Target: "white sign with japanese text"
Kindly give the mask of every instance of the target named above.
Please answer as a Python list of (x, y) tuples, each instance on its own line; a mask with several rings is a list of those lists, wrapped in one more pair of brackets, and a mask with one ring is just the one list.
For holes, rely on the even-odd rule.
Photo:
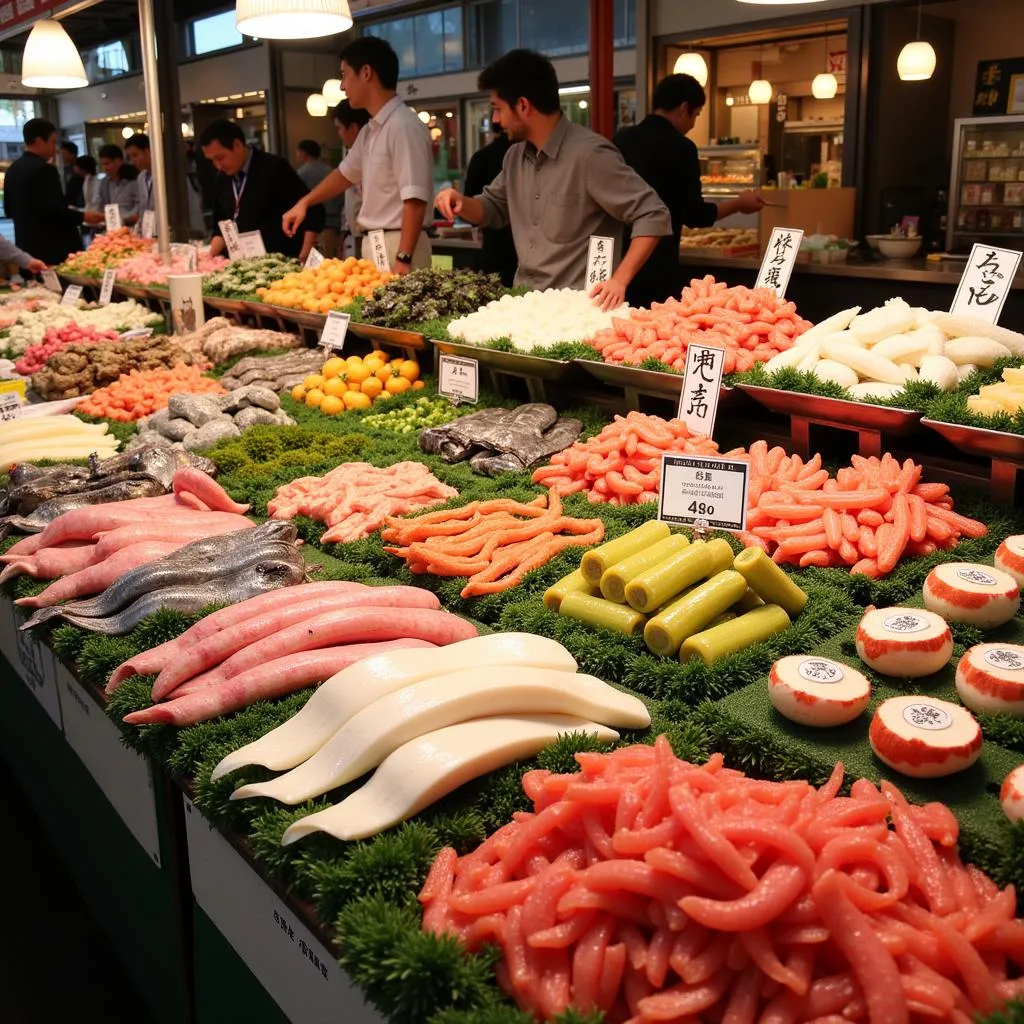
[(264, 256), (266, 255), (266, 249), (261, 234), (258, 230), (240, 233), (238, 239), (241, 255), (244, 258), (250, 258)]
[(715, 458), (666, 454), (662, 458), (658, 519), (671, 524), (739, 532), (746, 528), (747, 506), (749, 483), (749, 464), (744, 461)]
[(79, 285), (69, 285), (62, 295), (59, 305), (73, 306), (77, 303), (83, 292), (83, 286)]
[(474, 404), (478, 402), (479, 378), (479, 365), (477, 360), (444, 354), (440, 354), (438, 393), (457, 404), (463, 402)]
[(156, 866), (161, 866), (160, 847), (152, 772), (149, 762), (123, 744), (120, 731), (65, 667), (56, 662), (56, 680), (60, 698), (65, 737), (126, 826)]
[(328, 313), (319, 343), (325, 350), (341, 351), (344, 346), (351, 318), (350, 314), (336, 310), (332, 310)]
[(110, 268), (104, 271), (98, 302), (101, 305), (107, 305), (111, 303), (113, 289), (116, 281), (116, 268)]
[(104, 205), (105, 224), (107, 232), (113, 232), (122, 229), (122, 219), (119, 205), (114, 203)]
[(143, 212), (141, 222), (141, 236), (145, 239), (153, 239), (156, 235), (156, 215), (154, 210), (147, 210)]
[(60, 294), (63, 290), (57, 275), (52, 269), (43, 270), (42, 276), (43, 284), (47, 289)]
[(769, 288), (775, 291), (777, 295), (784, 298), (800, 247), (804, 233), (802, 229), (774, 228), (768, 244), (756, 282), (756, 288)]
[(237, 226), (233, 220), (221, 220), (218, 225), (225, 243), (226, 248), (229, 259), (233, 261), (242, 258), (242, 253)]
[(55, 661), (52, 651), (38, 639), (38, 634), (18, 629), (30, 616), (15, 606), (12, 613), (16, 656), (13, 663), (26, 685), (58, 729), (62, 728), (61, 711), (55, 676)]
[(612, 274), (614, 255), (614, 238), (607, 236), (590, 236), (586, 277), (586, 287), (588, 291), (597, 284), (608, 280)]
[(379, 271), (387, 273), (390, 269), (390, 263), (387, 252), (385, 234), (382, 229), (368, 231), (366, 238), (370, 247), (372, 260)]
[(304, 263), (304, 269), (315, 269), (323, 263), (325, 258), (319, 250), (314, 247), (310, 251)]
[(18, 418), (21, 405), (21, 400), (19, 394), (14, 391), (0, 393), (0, 422), (9, 422)]
[(678, 418), (684, 422), (691, 433), (712, 437), (716, 419), (725, 359), (725, 350), (720, 348), (691, 344), (686, 351), (686, 367), (678, 411)]
[(383, 1018), (365, 1003), (331, 954), (287, 905), (202, 815), (187, 797), (183, 797), (191, 879), (194, 898), (289, 1019), (307, 1024), (383, 1024)]
[(950, 310), (951, 314), (970, 316), (993, 324), (997, 323), (1021, 262), (1022, 255), (1020, 251), (1006, 249), (976, 243), (972, 249)]

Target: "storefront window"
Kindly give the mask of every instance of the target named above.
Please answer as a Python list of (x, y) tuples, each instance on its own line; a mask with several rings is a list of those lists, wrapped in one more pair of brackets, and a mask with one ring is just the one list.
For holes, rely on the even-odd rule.
[(27, 121), (36, 116), (36, 103), (32, 100), (26, 100), (10, 98), (0, 98), (0, 128), (13, 127), (20, 128)]
[(460, 70), (464, 67), (462, 13), (461, 7), (451, 7), (410, 17), (381, 22), (369, 27), (368, 33), (388, 40), (399, 56), (401, 76), (405, 77), (436, 74)]
[(636, 0), (615, 0), (614, 7), (614, 45), (618, 48), (636, 45)]
[(547, 0), (521, 0), (521, 46), (536, 50), (551, 58), (585, 52), (589, 45), (589, 0), (561, 0), (557, 4)]
[(217, 14), (197, 19), (191, 23), (191, 52), (194, 57), (225, 49), (243, 45), (245, 39), (235, 28), (235, 13), (232, 8)]
[(135, 70), (130, 59), (131, 46), (129, 41), (118, 40), (81, 52), (89, 81), (105, 80), (117, 77)]

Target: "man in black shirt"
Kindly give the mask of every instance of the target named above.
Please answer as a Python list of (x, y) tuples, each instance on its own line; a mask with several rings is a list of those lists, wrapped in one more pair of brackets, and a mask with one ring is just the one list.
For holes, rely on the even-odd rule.
[[(512, 144), (500, 125), (492, 125), (493, 139), (473, 155), (468, 164), (463, 191), (465, 195), (474, 196), (480, 194), (501, 172), (505, 155)], [(482, 229), (482, 252), (480, 268), (484, 273), (497, 273), (506, 287), (512, 287), (518, 265), (518, 259), (510, 225), (499, 229)]]
[(211, 254), (223, 254), (226, 248), (219, 225), (221, 221), (235, 220), (239, 233), (259, 230), (266, 251), (305, 259), (324, 226), (324, 208), (319, 205), (310, 206), (306, 218), (291, 238), (282, 231), (282, 216), (308, 194), (308, 189), (286, 159), (248, 147), (242, 129), (229, 120), (217, 120), (203, 130), (198, 141), (204, 155), (219, 172), (214, 185), (214, 225)]
[(707, 227), (734, 213), (756, 213), (764, 206), (763, 200), (753, 192), (743, 192), (738, 197), (715, 204), (703, 200), (698, 149), (686, 136), (693, 128), (706, 102), (706, 92), (696, 79), (686, 74), (673, 74), (662, 80), (655, 89), (652, 105), (653, 112), (638, 125), (619, 132), (613, 140), (628, 164), (651, 186), (668, 208), (672, 221), (672, 235), (660, 239), (654, 253), (634, 278), (627, 292), (627, 300), (634, 306), (646, 306), (679, 294), (682, 284), (679, 263), (679, 243), (683, 227)]

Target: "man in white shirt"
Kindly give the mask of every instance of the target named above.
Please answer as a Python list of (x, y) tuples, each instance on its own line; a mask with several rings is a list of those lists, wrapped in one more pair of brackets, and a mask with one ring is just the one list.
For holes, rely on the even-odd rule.
[(362, 185), (362, 202), (358, 225), (363, 238), (363, 257), (373, 259), (374, 232), (382, 231), (390, 270), (399, 275), (431, 264), (430, 243), (423, 230), (433, 196), (433, 154), (428, 130), (396, 94), (399, 66), (397, 54), (385, 40), (369, 36), (354, 41), (341, 53), (341, 82), (353, 108), (365, 109), (371, 117), (337, 170), (332, 171), (316, 188), (283, 216), (283, 229), (290, 236), (294, 234), (310, 206), (327, 201), (355, 185)]

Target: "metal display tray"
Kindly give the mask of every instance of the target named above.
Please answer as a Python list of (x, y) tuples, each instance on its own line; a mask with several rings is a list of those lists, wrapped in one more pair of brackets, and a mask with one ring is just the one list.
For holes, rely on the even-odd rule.
[(1000, 460), (1024, 463), (1024, 435), (978, 427), (944, 422), (923, 418), (922, 425), (936, 432), (966, 454)]
[(919, 427), (923, 414), (919, 411), (878, 406), (858, 401), (837, 399), (739, 383), (738, 388), (770, 411), (800, 419), (821, 421), (860, 430), (880, 431), (895, 435), (903, 435), (915, 432)]
[(497, 372), (554, 382), (564, 381), (574, 376), (576, 368), (572, 361), (548, 359), (516, 352), (505, 352), (478, 346), (434, 339), (430, 339), (431, 343), (440, 353), (478, 360), (480, 365)]
[[(640, 368), (579, 359), (574, 362), (587, 373), (603, 383), (647, 395), (678, 401), (681, 395), (683, 380), (683, 374), (646, 370)], [(736, 397), (734, 388), (723, 385), (720, 389), (719, 406), (724, 406)]]
[(409, 350), (426, 351), (428, 347), (424, 335), (418, 332), (384, 327), (366, 323), (352, 321), (349, 326), (349, 332), (358, 337), (384, 346)]

